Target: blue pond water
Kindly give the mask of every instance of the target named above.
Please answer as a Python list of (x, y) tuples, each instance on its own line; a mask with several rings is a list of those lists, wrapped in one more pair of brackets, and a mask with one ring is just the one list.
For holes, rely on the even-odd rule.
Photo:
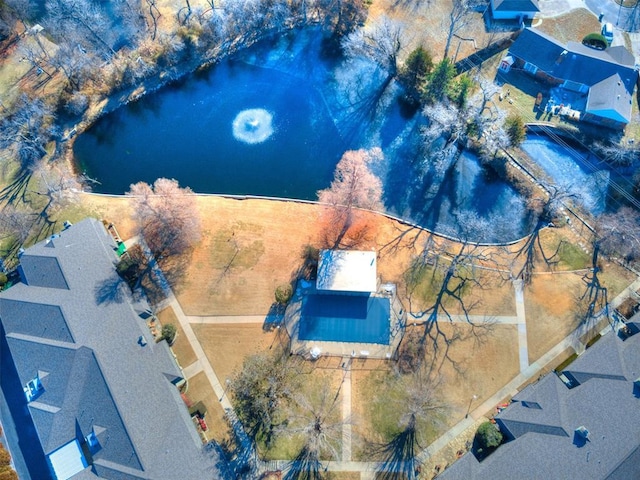
[(406, 116), (398, 104), (399, 87), (393, 83), (383, 92), (384, 73), (366, 60), (346, 62), (322, 55), (322, 34), (314, 30), (306, 30), (258, 44), (228, 60), (106, 115), (76, 140), (74, 151), (77, 164), (96, 183), (91, 185), (96, 192), (121, 194), (126, 192), (131, 184), (140, 181), (151, 182), (160, 177), (172, 178), (200, 193), (247, 194), (315, 200), (317, 190), (328, 187), (336, 164), (346, 149), (382, 147), (386, 160), (373, 168), (383, 181), (386, 211), (429, 228), (454, 235), (473, 224), (464, 235), (471, 241), (507, 241), (523, 237), (531, 228), (529, 214), (517, 192), (469, 153), (464, 153), (449, 165), (444, 173), (434, 174), (431, 164), (420, 159), (421, 126), (425, 123), (420, 115)]
[[(334, 167), (345, 148), (319, 94), (310, 86), (296, 78), (275, 70), (257, 67), (245, 63), (227, 62), (218, 67), (174, 85), (118, 110), (97, 122), (94, 127), (76, 140), (75, 157), (88, 176), (99, 181), (93, 190), (106, 193), (125, 193), (131, 183), (139, 181), (153, 182), (158, 177), (174, 178), (197, 192), (264, 195), (310, 199), (315, 197), (316, 190), (326, 187), (332, 177)], [(270, 134), (260, 141), (252, 142), (250, 136), (264, 129), (265, 118), (259, 119), (254, 131), (249, 118), (239, 126), (247, 135), (234, 135), (234, 122), (241, 114), (257, 110), (268, 116)]]

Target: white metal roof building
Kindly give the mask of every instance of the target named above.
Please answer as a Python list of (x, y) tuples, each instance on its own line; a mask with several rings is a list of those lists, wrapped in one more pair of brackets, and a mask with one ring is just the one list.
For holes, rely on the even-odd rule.
[(320, 250), (316, 287), (318, 291), (362, 293), (374, 293), (377, 289), (376, 251)]

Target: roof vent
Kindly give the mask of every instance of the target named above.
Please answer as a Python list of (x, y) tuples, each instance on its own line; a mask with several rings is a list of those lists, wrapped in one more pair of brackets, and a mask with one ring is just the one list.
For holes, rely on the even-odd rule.
[(576, 428), (574, 432), (574, 436), (573, 443), (576, 447), (580, 448), (584, 446), (589, 440), (589, 432), (586, 427), (582, 426)]
[(579, 426), (575, 431), (576, 434), (585, 439), (587, 439), (589, 435), (589, 433), (588, 429), (584, 426)]

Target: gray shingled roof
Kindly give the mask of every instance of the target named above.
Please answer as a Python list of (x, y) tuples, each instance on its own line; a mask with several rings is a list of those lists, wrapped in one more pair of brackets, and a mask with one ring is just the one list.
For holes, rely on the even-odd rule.
[(73, 342), (73, 338), (59, 306), (31, 302), (11, 300), (4, 298), (0, 298), (0, 312), (2, 312), (2, 319), (5, 330), (11, 332), (65, 342)]
[(575, 42), (568, 42), (566, 46), (547, 34), (531, 28), (524, 29), (509, 50), (510, 54), (535, 66), (555, 78), (580, 83), (591, 87), (585, 111), (601, 116), (605, 116), (627, 123), (630, 119), (632, 98), (637, 78), (637, 73), (634, 68), (634, 56), (623, 47), (615, 47), (604, 50), (596, 50)]
[[(612, 479), (633, 478), (640, 470), (640, 417), (637, 413), (640, 406), (640, 399), (633, 394), (633, 382), (640, 374), (640, 334), (623, 341), (611, 332), (602, 338), (569, 366), (566, 371), (583, 382), (576, 387), (569, 390), (555, 374), (548, 374), (538, 382), (527, 387), (515, 396), (511, 405), (496, 416), (497, 423), (506, 434), (514, 439), (502, 445), (481, 463), (471, 454), (467, 454), (437, 478), (475, 480), (473, 479), (550, 478)], [(579, 442), (574, 431), (583, 425), (590, 433), (587, 443)], [(526, 402), (536, 402), (542, 408), (528, 408)], [(563, 429), (568, 436), (558, 435)]]
[(63, 273), (56, 257), (40, 256), (26, 254), (21, 256), (20, 266), (20, 270), (23, 281), (29, 285), (62, 289), (69, 289)]
[[(102, 478), (197, 479), (215, 478), (213, 463), (205, 460), (200, 440), (178, 391), (171, 381), (182, 376), (165, 342), (155, 343), (139, 313), (149, 308), (144, 302), (134, 302), (127, 288), (118, 278), (114, 267), (117, 260), (115, 253), (116, 244), (98, 220), (87, 219), (63, 231), (58, 237), (31, 247), (21, 257), (21, 262), (28, 258), (29, 267), (22, 270), (30, 284), (17, 284), (0, 295), (0, 316), (19, 377), (23, 385), (39, 373), (45, 391), (28, 405), (46, 454), (75, 438), (88, 435), (94, 429), (102, 448), (94, 456), (93, 472)], [(58, 281), (48, 284), (43, 275), (33, 284), (33, 272), (54, 264), (42, 259), (47, 257), (56, 259), (62, 278), (66, 279), (68, 290), (60, 290)], [(140, 335), (146, 339), (145, 347), (137, 343)], [(54, 312), (50, 318), (45, 318), (44, 312)], [(109, 295), (107, 290), (117, 291), (118, 295)], [(39, 328), (38, 320), (48, 328)]]

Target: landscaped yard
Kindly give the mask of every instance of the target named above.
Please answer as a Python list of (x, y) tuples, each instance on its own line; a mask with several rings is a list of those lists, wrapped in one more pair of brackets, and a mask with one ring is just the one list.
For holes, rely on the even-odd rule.
[[(287, 340), (285, 331), (265, 329), (260, 319), (266, 318), (275, 300), (276, 286), (295, 281), (305, 246), (330, 247), (326, 233), (331, 226), (326, 207), (293, 201), (236, 200), (200, 195), (197, 200), (202, 226), (202, 241), (194, 248), (180, 281), (172, 287), (212, 368), (228, 394), (228, 380), (235, 378), (249, 355), (286, 348)], [(471, 282), (461, 293), (466, 306), (474, 305), (469, 313), (489, 320), (485, 326), (474, 330), (467, 324), (441, 321), (442, 332), (455, 340), (448, 344), (441, 337), (435, 345), (428, 341), (423, 364), (435, 367), (434, 380), (435, 397), (442, 408), (432, 422), (419, 425), (425, 444), (431, 442), (519, 374), (520, 370), (518, 325), (491, 323), (492, 317), (516, 317), (515, 291), (511, 279), (521, 261), (509, 257), (523, 242), (507, 248), (486, 247), (496, 261), (459, 267), (472, 273), (479, 286)], [(590, 266), (591, 256), (577, 245), (578, 237), (568, 226), (541, 231), (541, 243), (551, 252), (564, 240), (559, 252), (560, 263), (549, 273), (538, 257), (535, 276), (524, 292), (529, 362), (534, 362), (577, 327), (576, 298), (586, 289), (582, 277)], [(378, 251), (377, 265), (379, 281), (396, 283), (403, 306), (417, 314), (432, 306), (443, 276), (443, 270), (428, 265), (409, 287), (406, 272), (424, 246), (428, 234), (422, 230), (372, 213), (361, 213), (357, 221), (363, 235), (354, 248)], [(390, 438), (397, 428), (401, 406), (406, 397), (405, 384), (395, 380), (395, 362), (357, 358), (351, 362), (352, 460), (371, 461), (371, 442), (380, 443)], [(401, 56), (422, 43), (438, 58), (442, 55), (449, 1), (410, 2), (415, 7), (400, 6), (397, 0), (376, 0), (371, 7), (371, 22), (385, 14), (405, 24), (406, 47)], [(305, 362), (299, 392), (317, 400), (323, 391), (329, 391), (336, 404), (331, 420), (340, 419), (346, 359), (321, 357), (317, 362)], [(131, 206), (125, 197), (82, 195), (80, 202), (63, 211), (55, 219), (76, 221), (89, 213), (114, 223), (125, 240), (135, 234)], [(497, 105), (530, 121), (540, 120), (540, 113), (533, 108), (533, 98), (546, 89), (528, 76), (515, 72), (497, 78), (506, 83), (501, 92), (511, 91), (509, 97), (492, 99)], [(207, 409), (208, 437), (222, 442), (230, 436), (220, 402), (203, 371), (189, 377), (187, 396), (192, 402), (203, 401)], [(539, 28), (561, 40), (580, 41), (585, 34), (600, 30), (596, 17), (581, 9), (567, 16), (544, 20)], [(186, 369), (198, 359), (172, 309), (166, 308), (157, 314), (161, 324), (172, 323), (178, 328), (173, 350), (181, 366)], [(605, 264), (600, 276), (611, 299), (631, 282), (634, 277), (614, 264)], [(270, 459), (290, 458), (301, 446), (299, 437), (282, 435), (265, 456)], [(478, 49), (497, 38), (485, 31), (479, 14), (474, 14), (475, 21), (458, 36), (475, 39)], [(173, 23), (176, 1), (160, 0), (161, 25)], [(0, 91), (16, 82), (24, 67), (19, 70), (0, 69)], [(473, 41), (455, 39), (451, 48), (460, 58), (474, 52)], [(492, 77), (502, 52), (488, 62), (483, 73)], [(332, 478), (346, 480), (361, 478), (358, 473), (335, 473)], [(464, 314), (460, 305), (449, 300), (445, 304), (452, 314)], [(441, 266), (450, 262), (450, 256), (441, 252)], [(246, 316), (251, 316), (254, 323), (245, 323), (236, 317)], [(410, 323), (406, 333), (423, 329)], [(304, 415), (303, 404), (291, 416)], [(340, 454), (344, 446), (334, 445)], [(464, 447), (456, 442), (456, 452)]]

